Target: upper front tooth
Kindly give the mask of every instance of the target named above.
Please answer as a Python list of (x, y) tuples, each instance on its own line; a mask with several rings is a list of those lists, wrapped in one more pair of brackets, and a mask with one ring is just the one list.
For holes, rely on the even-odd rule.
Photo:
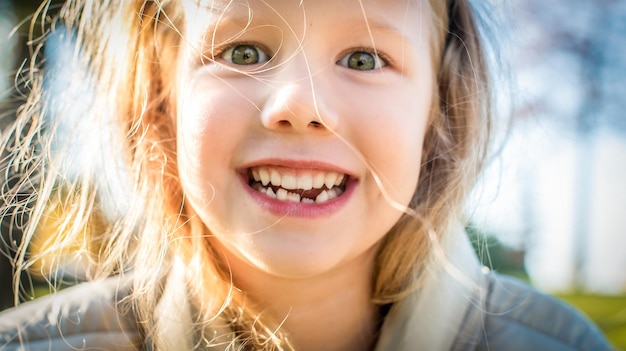
[(324, 183), (328, 189), (331, 189), (335, 184), (336, 179), (337, 181), (338, 175), (338, 174), (334, 172), (330, 172), (326, 174), (326, 175)]
[(313, 187), (313, 177), (310, 175), (305, 175), (297, 178), (297, 189), (307, 190), (311, 190)]
[(271, 170), (271, 181), (272, 185), (277, 186), (281, 186), (282, 177), (281, 176), (276, 170)]
[(318, 189), (323, 187), (324, 186), (325, 178), (325, 174), (323, 173), (318, 173), (313, 177), (312, 182), (312, 187)]
[(335, 186), (339, 186), (345, 179), (345, 175), (334, 172), (319, 172), (312, 174), (302, 174), (297, 176), (291, 173), (281, 174), (278, 170), (267, 167), (258, 167), (251, 170), (254, 181), (261, 182), (263, 186), (271, 185), (281, 187), (288, 190), (293, 190), (298, 189), (302, 190), (321, 189), (325, 186), (326, 188), (331, 189)]
[(260, 179), (260, 180), (264, 186), (268, 185), (270, 181), (270, 172), (265, 168), (260, 168), (258, 171)]
[(297, 187), (297, 181), (295, 176), (291, 175), (283, 175), (282, 178), (281, 183), (281, 187), (290, 190), (296, 189)]

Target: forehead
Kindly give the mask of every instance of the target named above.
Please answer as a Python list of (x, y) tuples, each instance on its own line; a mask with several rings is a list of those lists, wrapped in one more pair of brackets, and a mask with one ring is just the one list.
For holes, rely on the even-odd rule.
[(331, 14), (328, 10), (332, 7), (333, 9), (342, 8), (349, 11), (354, 11), (361, 12), (368, 8), (396, 8), (402, 11), (406, 10), (413, 6), (421, 6), (429, 2), (426, 0), (183, 0), (186, 5), (191, 8), (220, 12), (225, 10), (242, 9), (264, 9), (274, 12), (290, 8), (296, 8), (300, 9), (307, 8), (317, 8), (327, 9), (326, 13)]
[(430, 15), (428, 1), (424, 0), (185, 0), (185, 10), (189, 32), (194, 32), (227, 22), (248, 26), (252, 24), (259, 25), (268, 24), (287, 27), (293, 30), (322, 26), (338, 29), (349, 24), (363, 23), (372, 28), (393, 28), (399, 32), (406, 31), (418, 27), (424, 30), (424, 23), (431, 23), (428, 19)]

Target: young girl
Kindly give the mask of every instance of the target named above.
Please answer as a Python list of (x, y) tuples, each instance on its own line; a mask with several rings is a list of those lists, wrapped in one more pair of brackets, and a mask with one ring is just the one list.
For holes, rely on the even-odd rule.
[[(4, 216), (23, 226), (23, 239), (15, 241), (16, 279), (31, 266), (52, 260), (54, 268), (70, 260), (80, 265), (89, 281), (12, 309), (0, 317), (0, 349), (16, 349), (301, 350), (575, 350), (609, 350), (599, 331), (573, 310), (517, 282), (482, 270), (463, 231), (462, 204), (484, 161), (490, 126), (488, 73), (474, 12), (468, 0), (300, 0), (213, 0), (109, 1), (67, 0), (41, 40), (33, 40), (35, 55), (46, 38), (55, 39), (65, 61), (41, 66), (34, 61), (21, 75), (28, 93), (12, 129), (2, 131), (5, 175), (21, 180), (4, 190)], [(29, 243), (41, 242), (41, 228), (56, 228), (41, 254), (29, 254)], [(94, 144), (98, 149), (76, 150)]]

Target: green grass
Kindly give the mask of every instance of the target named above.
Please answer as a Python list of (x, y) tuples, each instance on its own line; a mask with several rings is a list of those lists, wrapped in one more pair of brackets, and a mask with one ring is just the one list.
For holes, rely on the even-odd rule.
[(626, 351), (626, 296), (609, 296), (581, 294), (559, 294), (558, 297), (579, 309), (595, 322), (602, 330), (609, 340), (617, 350)]

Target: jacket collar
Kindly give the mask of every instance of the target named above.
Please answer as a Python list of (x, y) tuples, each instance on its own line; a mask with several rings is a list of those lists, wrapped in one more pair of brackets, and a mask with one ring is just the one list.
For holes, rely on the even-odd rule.
[[(421, 288), (413, 292), (403, 300), (394, 304), (384, 321), (375, 351), (393, 350), (397, 351), (414, 350), (417, 345), (426, 350), (449, 350), (458, 345), (457, 336), (465, 338), (464, 348), (477, 341), (472, 338), (479, 334), (482, 327), (480, 315), (471, 311), (484, 311), (484, 273), (463, 228), (459, 224), (441, 244), (440, 255), (436, 255), (425, 271), (427, 275)], [(194, 340), (192, 310), (188, 300), (183, 262), (175, 262), (172, 273), (168, 278), (162, 297), (157, 307), (156, 314), (158, 319), (155, 336), (169, 349), (186, 350), (194, 350)], [(214, 347), (210, 350), (225, 350), (226, 344), (221, 347)]]
[[(446, 241), (442, 243), (443, 255), (436, 255), (425, 271), (427, 275), (421, 288), (415, 291), (392, 307), (382, 327), (376, 351), (392, 350), (401, 351), (415, 350), (416, 345), (425, 350), (452, 350), (458, 335), (470, 337), (481, 334), (475, 330), (483, 327), (479, 315), (467, 320), (468, 311), (482, 310), (485, 292), (484, 285), (484, 277), (481, 266), (463, 228), (459, 226), (451, 231)], [(475, 310), (470, 307), (480, 307)]]

